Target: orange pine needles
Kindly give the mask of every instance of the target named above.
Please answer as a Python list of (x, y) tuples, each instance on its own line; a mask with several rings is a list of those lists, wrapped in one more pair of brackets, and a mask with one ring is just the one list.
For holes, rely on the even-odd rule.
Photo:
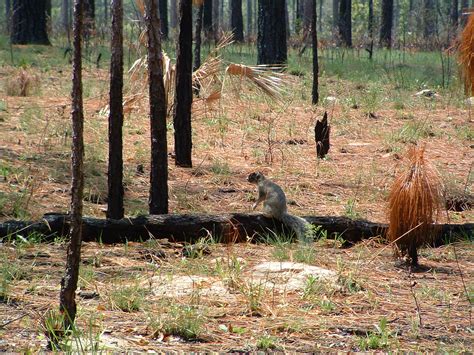
[(469, 95), (474, 95), (474, 12), (469, 15), (468, 21), (461, 35), (459, 47), (459, 61), (461, 65), (462, 73), (464, 81), (465, 89), (465, 93)]
[(425, 148), (413, 146), (408, 151), (407, 155), (410, 162), (407, 170), (401, 173), (396, 179), (392, 187), (389, 197), (389, 219), (388, 238), (390, 242), (394, 242), (397, 248), (398, 254), (402, 256), (408, 255), (412, 265), (418, 265), (417, 248), (431, 241), (436, 231), (433, 225), (436, 221), (441, 210), (442, 192), (442, 185), (436, 172), (424, 158), (424, 154)]

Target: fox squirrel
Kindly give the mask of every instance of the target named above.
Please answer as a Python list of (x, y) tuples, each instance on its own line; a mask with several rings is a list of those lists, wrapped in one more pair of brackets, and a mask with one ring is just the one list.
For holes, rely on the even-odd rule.
[(272, 181), (268, 179), (260, 172), (254, 172), (249, 175), (247, 179), (250, 183), (256, 184), (258, 187), (258, 200), (253, 204), (252, 209), (255, 210), (258, 205), (263, 201), (263, 214), (267, 217), (279, 220), (294, 231), (300, 241), (307, 241), (311, 235), (311, 225), (305, 219), (291, 215), (287, 211), (287, 207), (286, 196), (281, 187)]

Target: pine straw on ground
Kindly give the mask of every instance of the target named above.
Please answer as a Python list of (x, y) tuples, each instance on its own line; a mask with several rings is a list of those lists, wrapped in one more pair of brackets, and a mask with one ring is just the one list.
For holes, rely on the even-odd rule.
[[(259, 340), (264, 336), (270, 337), (277, 348), (286, 351), (361, 350), (361, 339), (366, 339), (366, 334), (377, 333), (377, 327), (384, 317), (388, 323), (388, 340), (383, 349), (410, 351), (472, 351), (472, 326), (471, 311), (464, 287), (472, 287), (473, 273), (472, 244), (457, 244), (421, 251), (420, 263), (427, 268), (414, 274), (394, 263), (389, 248), (380, 253), (380, 247), (373, 239), (350, 249), (340, 249), (331, 241), (312, 245), (315, 265), (337, 271), (343, 287), (330, 291), (310, 293), (265, 289), (257, 313), (249, 309), (249, 297), (240, 285), (251, 281), (250, 268), (258, 263), (275, 259), (273, 246), (240, 244), (227, 246), (210, 245), (211, 253), (203, 258), (184, 259), (180, 256), (181, 246), (165, 242), (162, 246), (161, 256), (157, 258), (157, 244), (152, 248), (146, 244), (133, 243), (117, 246), (106, 246), (86, 242), (84, 249), (79, 291), (93, 291), (99, 295), (96, 299), (79, 298), (78, 322), (80, 329), (95, 336), (101, 334), (115, 343), (116, 351), (134, 350), (177, 351), (244, 351), (255, 350)], [(8, 244), (1, 247), (1, 258), (23, 271), (23, 277), (9, 284), (9, 302), (0, 302), (0, 351), (36, 351), (45, 349), (46, 343), (41, 328), (42, 319), (47, 310), (56, 308), (59, 289), (59, 281), (64, 270), (64, 244), (16, 246)], [(239, 260), (243, 267), (242, 272), (234, 278), (235, 283), (226, 283), (230, 293), (225, 296), (200, 294), (199, 287), (190, 295), (177, 297), (155, 296), (150, 291), (155, 276), (163, 276), (170, 281), (180, 275), (202, 275), (224, 280), (231, 276), (215, 265), (218, 260)], [(178, 337), (160, 333), (150, 326), (150, 319), (161, 319), (174, 305), (193, 305), (206, 320), (198, 340), (184, 341)], [(145, 297), (138, 311), (126, 312), (113, 308), (110, 301), (112, 292), (131, 285), (140, 285), (145, 291)], [(321, 301), (331, 302), (331, 309), (321, 307)]]

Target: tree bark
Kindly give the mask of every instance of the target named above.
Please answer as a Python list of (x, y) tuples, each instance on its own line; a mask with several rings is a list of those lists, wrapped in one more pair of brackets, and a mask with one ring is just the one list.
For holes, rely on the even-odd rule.
[(212, 18), (213, 10), (213, 0), (204, 0), (203, 7), (203, 25), (204, 33), (206, 41), (210, 40), (215, 39), (215, 35), (213, 23), (213, 16)]
[(180, 0), (171, 0), (170, 3), (170, 24), (169, 22), (170, 27), (174, 29), (175, 28), (177, 27), (178, 17), (178, 9), (177, 11), (178, 5), (178, 1)]
[(318, 53), (317, 25), (317, 17), (316, 4), (316, 0), (313, 0), (312, 14), (311, 29), (311, 36), (313, 52), (313, 74), (312, 97), (312, 104), (315, 105), (319, 102), (319, 89), (318, 76), (319, 72)]
[(258, 0), (258, 29), (257, 38), (258, 64), (285, 64), (287, 61), (287, 49), (286, 26), (284, 25), (285, 17), (285, 0)]
[(12, 44), (31, 44), (50, 45), (50, 43), (47, 32), (47, 17), (46, 0), (37, 0), (33, 1), (25, 0), (12, 0), (12, 17), (10, 39)]
[(84, 34), (85, 38), (89, 38), (92, 34), (95, 29), (95, 0), (85, 0), (83, 1), (84, 5), (84, 25), (83, 23), (84, 30)]
[(253, 25), (252, 27), (253, 19), (253, 11), (252, 0), (247, 0), (247, 40), (250, 41), (250, 39), (253, 34)]
[(231, 30), (233, 34), (235, 42), (244, 42), (243, 25), (242, 4), (242, 0), (231, 0)]
[(67, 251), (66, 270), (61, 282), (60, 299), (60, 311), (65, 314), (64, 321), (64, 328), (69, 329), (73, 326), (77, 310), (75, 298), (79, 273), (79, 267), (81, 255), (82, 231), (83, 191), (84, 186), (83, 165), (84, 150), (83, 133), (83, 124), (84, 120), (83, 111), (82, 84), (82, 56), (83, 4), (83, 0), (74, 0), (74, 7), (73, 46), (74, 51), (73, 58), (73, 67), (72, 90), (71, 96), (72, 102), (72, 110), (71, 114), (72, 122), (72, 183), (71, 190), (70, 235), (70, 240)]
[(317, 157), (321, 159), (326, 156), (330, 148), (330, 126), (327, 120), (327, 112), (325, 112), (322, 120), (317, 120), (315, 127), (315, 137), (316, 149)]
[(336, 29), (338, 28), (339, 24), (339, 0), (334, 0), (332, 1), (333, 19), (333, 28)]
[(339, 35), (343, 45), (350, 48), (352, 47), (352, 0), (339, 0)]
[(5, 10), (6, 26), (6, 30), (7, 34), (10, 34), (11, 24), (11, 0), (6, 0), (5, 3)]
[(424, 22), (424, 32), (423, 30), (424, 39), (429, 42), (426, 44), (430, 45), (435, 33), (436, 25), (435, 1), (436, 0), (424, 0), (423, 18)]
[(163, 78), (163, 60), (161, 43), (160, 22), (158, 15), (157, 5), (155, 0), (146, 0), (145, 13), (145, 18), (147, 30), (148, 44), (148, 74), (150, 106), (151, 146), (150, 196), (149, 197), (149, 214), (164, 214), (168, 213), (168, 174), (167, 151), (167, 135), (166, 122), (167, 108), (166, 97)]
[(393, 15), (393, 6), (394, 8), (393, 0), (382, 0), (382, 14), (381, 18), (380, 41), (380, 45), (386, 48), (390, 49), (392, 45), (392, 37)]
[(374, 17), (373, 0), (369, 0), (368, 5), (368, 29), (369, 45), (367, 50), (369, 53), (369, 59), (372, 59), (373, 54), (374, 42)]
[(199, 5), (196, 14), (195, 26), (194, 37), (194, 55), (193, 72), (197, 70), (201, 65), (201, 40), (202, 42), (201, 34), (202, 30), (203, 10), (203, 4)]
[(123, 180), (123, 147), (122, 138), (123, 116), (123, 7), (122, 0), (112, 0), (112, 22), (111, 45), (110, 80), (109, 105), (110, 109), (108, 123), (109, 121), (109, 150), (108, 155), (109, 159), (108, 164), (108, 197), (107, 218), (116, 219), (121, 219), (124, 215), (124, 203), (123, 199), (124, 195)]
[(212, 14), (214, 26), (214, 30), (216, 38), (217, 40), (219, 36), (219, 32), (221, 27), (220, 22), (221, 20), (219, 14), (220, 1), (224, 1), (222, 0), (213, 0), (212, 10)]
[(324, 0), (320, 0), (319, 3), (319, 8), (318, 25), (318, 29), (321, 34), (323, 30), (322, 26), (323, 12), (323, 6)]
[(166, 40), (169, 36), (168, 17), (168, 1), (166, 0), (159, 0), (159, 13), (160, 17), (161, 33), (162, 37)]
[(181, 0), (179, 8), (179, 35), (176, 53), (177, 58), (176, 69), (176, 81), (174, 107), (173, 121), (175, 130), (174, 134), (175, 140), (175, 165), (183, 167), (192, 167), (192, 160), (191, 156), (192, 148), (192, 134), (191, 121), (192, 91), (192, 4), (191, 0)]
[(458, 10), (459, 4), (458, 0), (452, 0), (451, 3), (451, 9), (450, 14), (451, 26), (453, 27), (453, 31), (452, 32), (456, 33), (457, 25), (458, 27), (459, 16), (459, 12)]
[(69, 34), (69, 29), (70, 27), (69, 22), (70, 24), (69, 17), (69, 11), (70, 13), (69, 6), (69, 0), (62, 0), (61, 11), (61, 23), (64, 33)]
[[(236, 213), (221, 215), (153, 215), (117, 220), (109, 220), (86, 217), (83, 220), (83, 242), (95, 241), (109, 244), (148, 240), (152, 234), (154, 238), (168, 238), (173, 241), (180, 242), (196, 242), (201, 238), (207, 236), (209, 232), (216, 237), (220, 237), (222, 242), (246, 242), (249, 238), (253, 241), (265, 241), (260, 236), (275, 233), (289, 232), (282, 223), (276, 220), (267, 218), (260, 214), (245, 214)], [(349, 243), (355, 243), (369, 238), (386, 235), (387, 225), (363, 220), (355, 220), (345, 217), (323, 216), (306, 216), (305, 219), (314, 226), (326, 231), (328, 238), (342, 238)], [(53, 241), (56, 237), (68, 234), (71, 223), (70, 216), (61, 214), (50, 214), (43, 217), (41, 221), (10, 221), (0, 224), (0, 240), (20, 234), (24, 236), (35, 232), (43, 235), (45, 241)], [(474, 222), (465, 224), (451, 224), (439, 225), (439, 232), (432, 245), (442, 245), (455, 239), (457, 235), (474, 235)]]

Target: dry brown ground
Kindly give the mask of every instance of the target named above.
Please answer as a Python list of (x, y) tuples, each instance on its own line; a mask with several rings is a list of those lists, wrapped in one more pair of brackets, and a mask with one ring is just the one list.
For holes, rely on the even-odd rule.
[[(249, 171), (260, 170), (284, 187), (291, 202), (290, 212), (301, 215), (344, 215), (376, 221), (385, 221), (386, 197), (395, 175), (404, 165), (402, 157), (411, 139), (426, 144), (427, 159), (438, 169), (450, 194), (472, 189), (472, 179), (468, 176), (473, 163), (472, 119), (469, 109), (446, 97), (430, 100), (414, 97), (407, 92), (403, 107), (396, 107), (390, 99), (391, 89), (383, 87), (376, 103), (364, 101), (369, 85), (355, 85), (339, 80), (328, 80), (323, 83), (326, 94), (338, 97), (339, 102), (312, 107), (302, 100), (310, 90), (299, 82), (292, 85), (284, 105), (270, 103), (252, 89), (242, 90), (240, 100), (229, 90), (221, 105), (209, 107), (197, 102), (193, 119), (194, 169), (175, 168), (171, 156), (169, 162), (170, 213), (214, 213), (248, 211), (255, 191), (244, 181)], [(364, 243), (350, 249), (338, 249), (329, 244), (315, 244), (312, 264), (336, 270), (343, 276), (353, 278), (362, 289), (319, 294), (309, 300), (299, 292), (282, 294), (266, 291), (259, 315), (249, 311), (249, 295), (237, 288), (234, 301), (189, 297), (172, 300), (177, 304), (193, 304), (206, 318), (206, 329), (197, 342), (185, 342), (158, 334), (149, 329), (149, 318), (159, 317), (164, 300), (148, 293), (141, 310), (129, 313), (112, 309), (109, 302), (111, 290), (138, 281), (146, 284), (151, 274), (217, 274), (209, 261), (219, 256), (235, 256), (245, 259), (244, 275), (249, 266), (265, 260), (275, 260), (272, 246), (239, 245), (231, 247), (212, 246), (212, 254), (202, 259), (182, 259), (174, 254), (180, 247), (171, 246), (165, 259), (150, 258), (142, 245), (106, 247), (93, 244), (85, 245), (85, 266), (93, 277), (83, 276), (82, 289), (98, 291), (99, 299), (80, 300), (79, 324), (87, 331), (90, 320), (95, 333), (103, 332), (127, 342), (122, 348), (144, 350), (252, 350), (264, 335), (282, 349), (306, 351), (359, 349), (359, 340), (385, 317), (390, 331), (389, 348), (407, 350), (472, 350), (471, 309), (464, 290), (464, 285), (472, 291), (473, 250), (471, 244), (458, 245), (456, 255), (453, 246), (425, 250), (421, 262), (429, 271), (411, 274), (404, 269), (396, 267), (388, 249), (370, 263), (371, 257), (381, 249), (379, 245)], [(0, 110), (0, 161), (3, 169), (0, 178), (0, 190), (7, 198), (2, 201), (0, 221), (12, 218), (13, 214), (36, 219), (46, 212), (68, 210), (70, 127), (68, 113), (69, 74), (52, 71), (41, 75), (41, 90), (28, 97), (7, 96), (4, 88), (0, 93), (0, 100), (6, 104), (5, 110)], [(64, 245), (38, 245), (25, 248), (0, 245), (4, 266), (16, 265), (27, 270), (26, 279), (12, 281), (10, 287), (11, 303), (0, 303), (0, 350), (39, 349), (46, 344), (39, 325), (46, 309), (56, 307), (60, 276), (64, 268)], [(86, 214), (104, 217), (106, 186), (107, 116), (100, 113), (107, 100), (107, 70), (94, 70), (85, 72), (86, 148)], [(126, 117), (124, 128), (125, 152), (126, 214), (131, 215), (147, 212), (149, 141), (145, 102)], [(329, 111), (332, 128), (332, 146), (328, 160), (316, 160), (313, 133), (314, 122), (325, 110)], [(473, 210), (448, 213), (450, 223), (474, 222)], [(11, 68), (0, 68), (0, 80), (17, 75)], [(334, 310), (325, 310), (320, 305), (321, 299), (334, 302)], [(243, 334), (224, 331), (222, 326), (245, 330)], [(347, 100), (350, 95), (360, 103), (356, 110)], [(22, 319), (1, 327), (4, 322), (24, 315)], [(170, 124), (168, 151), (173, 150)], [(145, 175), (137, 174), (137, 167), (144, 165)], [(368, 110), (377, 112), (375, 120), (367, 115)], [(94, 258), (102, 260), (95, 267)], [(419, 301), (419, 314), (414, 300)], [(288, 144), (290, 140), (303, 144)]]

